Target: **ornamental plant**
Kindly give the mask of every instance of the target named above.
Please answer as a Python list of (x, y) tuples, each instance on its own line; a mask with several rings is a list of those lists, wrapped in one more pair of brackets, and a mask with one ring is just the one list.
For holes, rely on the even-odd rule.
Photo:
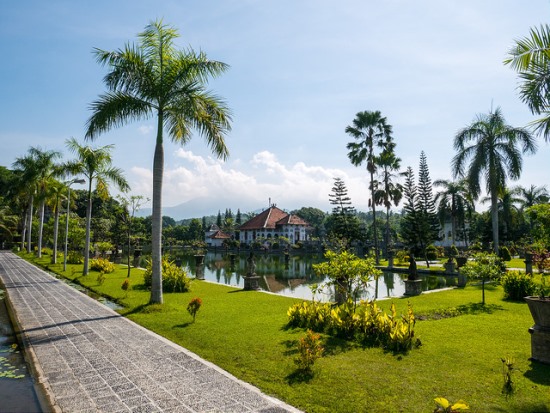
[(504, 298), (508, 300), (517, 301), (523, 301), (524, 297), (531, 296), (537, 293), (538, 289), (538, 285), (534, 280), (532, 274), (528, 274), (515, 270), (513, 271), (508, 271), (501, 279), (501, 283), (504, 289)]
[(116, 268), (115, 264), (106, 259), (102, 258), (96, 258), (98, 259), (94, 259), (90, 260), (90, 270), (95, 271), (99, 271), (105, 273), (110, 273), (114, 272)]
[(123, 282), (121, 286), (121, 289), (126, 292), (126, 294), (127, 296), (127, 292), (130, 286), (130, 281), (127, 277)]
[[(164, 257), (162, 258), (162, 276), (163, 292), (187, 292), (190, 288), (190, 279), (184, 269), (178, 266), (173, 262)], [(145, 287), (150, 288), (152, 283), (152, 265), (151, 260), (148, 260), (144, 274), (143, 273)]]
[(336, 300), (340, 304), (344, 303), (351, 298), (355, 304), (361, 292), (366, 289), (370, 280), (382, 274), (382, 272), (376, 268), (374, 259), (369, 257), (364, 259), (359, 258), (352, 253), (345, 250), (339, 253), (329, 250), (325, 254), (326, 262), (313, 265), (313, 269), (318, 276), (327, 276), (330, 280), (325, 284), (328, 286), (334, 286), (336, 291)]
[(455, 413), (464, 411), (469, 410), (469, 406), (463, 401), (459, 401), (455, 403), (451, 403), (450, 401), (443, 397), (439, 397), (434, 399), (437, 406), (433, 413)]
[(308, 329), (305, 336), (301, 338), (298, 343), (298, 354), (294, 361), (297, 366), (299, 371), (306, 374), (311, 374), (313, 366), (316, 360), (322, 356), (324, 349), (321, 342), (320, 335)]
[(200, 298), (196, 297), (189, 302), (189, 303), (187, 307), (187, 310), (189, 313), (193, 318), (193, 322), (195, 322), (196, 314), (199, 310), (202, 304), (202, 300)]
[(499, 257), (491, 253), (480, 252), (475, 254), (471, 260), (467, 262), (467, 264), (461, 267), (460, 272), (465, 275), (470, 279), (481, 280), (482, 284), (482, 304), (485, 305), (485, 283), (489, 280), (498, 280), (504, 274), (505, 270)]

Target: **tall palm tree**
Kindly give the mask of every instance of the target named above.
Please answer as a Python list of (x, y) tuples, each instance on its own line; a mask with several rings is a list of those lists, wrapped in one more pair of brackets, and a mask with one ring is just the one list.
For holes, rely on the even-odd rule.
[(67, 148), (77, 156), (76, 160), (67, 163), (65, 167), (72, 175), (83, 175), (88, 185), (87, 194), (86, 225), (86, 233), (84, 259), (83, 275), (88, 275), (90, 243), (90, 234), (92, 210), (92, 191), (94, 183), (96, 191), (101, 198), (107, 199), (108, 195), (108, 183), (112, 182), (122, 191), (127, 191), (129, 187), (121, 169), (112, 166), (111, 150), (113, 149), (114, 145), (109, 145), (97, 148), (81, 145), (73, 137), (67, 141)]
[(547, 142), (550, 140), (550, 26), (547, 24), (539, 26), (541, 28), (531, 28), (528, 36), (515, 41), (515, 45), (509, 50), (509, 56), (505, 59), (504, 63), (509, 65), (520, 74), (519, 76), (522, 81), (519, 88), (522, 101), (527, 104), (533, 114), (543, 115), (543, 117), (533, 122), (536, 131), (542, 134)]
[[(502, 224), (502, 234), (504, 239), (507, 240), (509, 231), (513, 226), (518, 226), (517, 221), (519, 213), (519, 208), (515, 205), (520, 203), (521, 199), (516, 196), (517, 192), (515, 189), (511, 189), (504, 187), (498, 194), (497, 208), (499, 215), (499, 220)], [(486, 203), (491, 201), (491, 197), (485, 197), (481, 199), (481, 203)]]
[(61, 157), (60, 151), (44, 150), (38, 147), (30, 147), (26, 156), (17, 158), (13, 165), (17, 169), (21, 170), (21, 184), (26, 187), (29, 201), (28, 208), (28, 231), (27, 252), (31, 251), (31, 242), (33, 207), (35, 196), (39, 201), (39, 232), (37, 245), (38, 251), (38, 256), (41, 257), (44, 214), (44, 210), (46, 199), (46, 193), (48, 184), (52, 178), (60, 173), (59, 167), (55, 164), (55, 160)]
[(224, 159), (229, 155), (225, 142), (225, 135), (230, 129), (230, 113), (224, 102), (207, 90), (205, 86), (208, 79), (219, 75), (229, 68), (225, 63), (209, 60), (204, 53), (197, 53), (190, 49), (182, 51), (176, 49), (174, 41), (179, 35), (175, 29), (157, 21), (148, 25), (139, 36), (139, 45), (127, 45), (124, 49), (111, 52), (96, 49), (95, 53), (99, 63), (108, 66), (111, 70), (104, 79), (109, 92), (101, 96), (91, 107), (93, 113), (87, 124), (86, 137), (92, 139), (114, 127), (120, 126), (132, 121), (157, 116), (157, 131), (153, 165), (152, 234), (152, 278), (151, 303), (162, 303), (161, 237), (162, 233), (162, 190), (164, 163), (163, 144), (165, 127), (172, 141), (184, 145), (190, 140), (194, 129), (201, 135), (217, 157)]
[(381, 168), (381, 180), (375, 193), (375, 199), (377, 204), (386, 206), (385, 249), (386, 247), (386, 256), (392, 243), (390, 227), (390, 209), (392, 205), (398, 206), (401, 200), (403, 193), (403, 188), (401, 184), (393, 181), (397, 177), (399, 172), (401, 159), (397, 157), (394, 151), (395, 143), (388, 143), (376, 161), (377, 165)]
[(435, 196), (434, 200), (438, 205), (438, 213), (442, 227), (449, 217), (451, 221), (451, 236), (452, 244), (455, 245), (457, 238), (457, 231), (459, 227), (465, 229), (466, 213), (469, 208), (473, 208), (468, 195), (467, 182), (464, 180), (455, 181), (443, 180), (435, 180), (434, 186), (442, 188)]
[(64, 184), (53, 179), (48, 187), (47, 196), (47, 204), (52, 210), (54, 214), (53, 241), (53, 246), (52, 263), (57, 264), (58, 236), (59, 220), (61, 205), (61, 201), (66, 198), (67, 188)]
[(520, 177), (522, 169), (522, 155), (536, 152), (536, 144), (533, 136), (526, 128), (517, 128), (506, 124), (499, 107), (494, 112), (492, 111), (487, 115), (479, 115), (470, 125), (459, 131), (454, 140), (454, 149), (458, 152), (452, 160), (452, 166), (454, 177), (467, 178), (469, 188), (473, 196), (477, 197), (481, 190), (480, 180), (484, 179), (487, 192), (491, 198), (491, 210), (493, 241), (494, 252), (498, 254), (499, 243), (498, 222), (498, 195), (505, 188), (507, 177), (514, 180)]
[(36, 194), (36, 187), (37, 177), (39, 173), (33, 158), (28, 154), (22, 157), (18, 157), (12, 165), (15, 169), (17, 185), (20, 191), (21, 196), (26, 197), (26, 211), (23, 222), (21, 246), (24, 249), (25, 239), (26, 234), (26, 247), (27, 253), (30, 253), (32, 249), (32, 222), (33, 216), (34, 198)]
[(371, 192), (371, 204), (373, 215), (373, 228), (374, 246), (376, 263), (379, 264), (378, 238), (377, 236), (375, 192), (376, 190), (374, 175), (377, 169), (376, 160), (375, 147), (383, 147), (385, 141), (391, 139), (392, 131), (392, 127), (387, 123), (387, 119), (381, 115), (381, 111), (364, 111), (356, 114), (352, 124), (346, 127), (345, 132), (355, 138), (355, 141), (347, 144), (348, 153), (348, 157), (354, 166), (359, 166), (366, 162), (366, 168), (370, 176), (370, 183), (369, 188)]

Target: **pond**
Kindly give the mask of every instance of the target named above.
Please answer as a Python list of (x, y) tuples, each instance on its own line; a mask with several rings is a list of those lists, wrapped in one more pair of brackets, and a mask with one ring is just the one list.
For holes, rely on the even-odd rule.
[[(254, 255), (256, 266), (255, 272), (260, 278), (260, 286), (262, 290), (277, 294), (303, 299), (311, 300), (313, 295), (310, 287), (314, 284), (320, 284), (326, 282), (328, 278), (316, 276), (312, 265), (324, 261), (322, 254), (291, 255), (287, 258), (283, 255), (259, 253)], [(243, 253), (234, 256), (233, 261), (230, 254), (209, 252), (204, 257), (204, 265), (197, 268), (195, 256), (191, 255), (182, 255), (177, 258), (176, 262), (186, 268), (192, 276), (213, 282), (241, 288), (244, 288), (244, 277), (247, 273), (247, 254)], [(385, 271), (377, 280), (372, 280), (367, 290), (362, 294), (362, 299), (380, 299), (390, 297), (399, 297), (404, 295), (406, 274)], [(421, 276), (424, 291), (444, 288), (457, 285), (454, 277), (430, 276)], [(328, 301), (334, 299), (333, 294), (328, 291), (324, 294), (315, 296), (315, 300)]]
[(0, 290), (0, 413), (31, 412), (42, 412), (38, 396), (35, 390), (33, 379), (29, 372), (20, 348), (17, 342), (16, 337), (7, 310), (5, 301), (4, 290)]

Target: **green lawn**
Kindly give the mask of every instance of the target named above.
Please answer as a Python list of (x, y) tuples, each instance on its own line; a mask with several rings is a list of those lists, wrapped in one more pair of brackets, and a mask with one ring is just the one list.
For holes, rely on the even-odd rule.
[[(530, 362), (530, 338), (528, 329), (533, 323), (526, 304), (504, 301), (501, 286), (486, 286), (486, 307), (480, 307), (481, 292), (478, 286), (421, 295), (415, 298), (379, 302), (386, 310), (393, 301), (402, 313), (410, 300), (418, 318), (416, 333), (424, 344), (406, 355), (396, 355), (379, 348), (363, 347), (353, 343), (324, 336), (325, 356), (315, 363), (315, 376), (307, 380), (296, 375), (293, 361), (297, 340), (305, 334), (303, 330), (285, 328), (287, 309), (299, 300), (258, 292), (246, 292), (228, 287), (194, 280), (189, 293), (165, 294), (165, 305), (148, 306), (149, 293), (139, 288), (142, 281), (139, 271), (133, 269), (130, 279), (133, 287), (127, 294), (120, 288), (127, 274), (125, 268), (108, 275), (102, 286), (97, 283), (97, 273), (92, 272), (86, 277), (80, 276), (81, 267), (69, 266), (66, 276), (115, 299), (126, 306), (121, 314), (185, 347), (264, 391), (308, 412), (431, 412), (435, 406), (433, 399), (441, 395), (453, 401), (461, 399), (468, 403), (472, 412), (550, 412), (550, 367)], [(513, 358), (517, 369), (513, 374), (515, 393), (507, 399), (501, 393), (503, 382), (501, 360), (504, 356)], [(185, 309), (192, 297), (199, 297), (204, 301), (194, 323)], [(61, 272), (62, 265), (50, 266), (50, 270)], [(49, 258), (43, 258), (41, 264), (46, 264)], [(442, 314), (456, 316), (441, 318)]]

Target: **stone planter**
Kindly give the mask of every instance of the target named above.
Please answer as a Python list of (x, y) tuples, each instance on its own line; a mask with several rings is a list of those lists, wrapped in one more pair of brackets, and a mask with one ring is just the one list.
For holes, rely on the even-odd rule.
[(406, 279), (408, 280), (404, 280), (405, 286), (405, 291), (404, 295), (409, 296), (413, 296), (420, 295), (422, 292), (422, 280), (419, 279), (415, 280), (410, 280)]
[(525, 298), (532, 316), (535, 323), (529, 330), (531, 337), (531, 359), (537, 361), (547, 364), (550, 364), (550, 298), (542, 298), (534, 296), (526, 297)]

